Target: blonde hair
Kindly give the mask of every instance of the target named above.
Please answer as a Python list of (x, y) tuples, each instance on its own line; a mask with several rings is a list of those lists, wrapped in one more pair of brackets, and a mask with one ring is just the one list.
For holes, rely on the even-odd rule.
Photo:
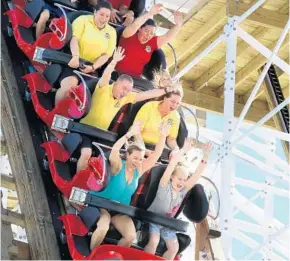
[(187, 167), (186, 167), (182, 165), (178, 164), (175, 168), (172, 174), (173, 177), (177, 172), (182, 172), (186, 177), (187, 179), (190, 175), (190, 174)]

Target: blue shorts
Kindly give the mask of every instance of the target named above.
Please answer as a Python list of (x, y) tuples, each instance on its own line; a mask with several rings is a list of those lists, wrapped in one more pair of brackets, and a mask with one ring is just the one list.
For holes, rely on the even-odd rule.
[(177, 240), (176, 232), (178, 231), (169, 228), (163, 227), (163, 226), (152, 223), (150, 223), (149, 226), (149, 233), (153, 233), (158, 234), (166, 241), (171, 240)]

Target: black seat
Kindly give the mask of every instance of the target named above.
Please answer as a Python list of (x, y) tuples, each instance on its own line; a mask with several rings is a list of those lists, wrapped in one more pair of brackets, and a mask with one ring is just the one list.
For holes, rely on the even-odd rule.
[(27, 28), (22, 26), (18, 26), (18, 30), (19, 30), (21, 36), (27, 43), (32, 44), (35, 42), (35, 39), (33, 31), (31, 28)]
[(154, 80), (154, 73), (155, 71), (159, 71), (160, 69), (165, 70), (167, 66), (166, 59), (165, 55), (162, 49), (156, 49), (152, 54), (150, 61), (144, 67), (143, 72), (143, 76), (144, 76), (150, 81)]
[(55, 160), (55, 166), (58, 173), (64, 180), (69, 181), (73, 178), (72, 177), (69, 166), (67, 163), (62, 162)]
[(145, 9), (145, 0), (132, 0), (130, 5), (129, 9), (133, 11), (134, 13), (135, 18), (139, 17), (143, 12)]
[(44, 1), (40, 0), (35, 0), (28, 2), (25, 7), (25, 11), (35, 23), (36, 19), (37, 20), (40, 14), (43, 9), (45, 4)]
[(79, 11), (69, 12), (67, 15), (67, 17), (70, 23), (74, 23), (72, 22), (80, 16), (85, 15), (93, 15), (92, 13), (85, 11), (81, 11), (83, 10)]

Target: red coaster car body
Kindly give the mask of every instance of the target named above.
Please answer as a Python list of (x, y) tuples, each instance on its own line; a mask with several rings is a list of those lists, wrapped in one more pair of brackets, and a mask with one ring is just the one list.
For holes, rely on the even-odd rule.
[(67, 163), (70, 159), (70, 155), (61, 144), (55, 141), (50, 141), (42, 144), (41, 146), (45, 149), (47, 156), (50, 172), (53, 180), (58, 189), (63, 193), (66, 198), (69, 198), (71, 191), (73, 187), (77, 187), (82, 188), (86, 190), (91, 190), (98, 191), (102, 189), (106, 184), (107, 178), (108, 180), (107, 172), (103, 172), (103, 162), (102, 157), (93, 157), (89, 160), (88, 169), (77, 172), (73, 177), (71, 174)]
[(25, 8), (29, 5), (33, 5), (41, 11), (42, 7), (41, 5), (43, 2), (39, 0), (29, 3), (23, 8), (24, 4), (20, 1), (16, 1), (15, 8), (4, 13), (8, 16), (11, 23), (15, 39), (18, 46), (22, 51), (28, 58), (33, 65), (38, 71), (43, 72), (47, 65), (34, 61), (33, 59), (36, 47), (59, 50), (63, 48), (70, 39), (71, 35), (71, 29), (68, 24), (64, 17), (52, 19), (50, 26), (49, 26), (52, 32), (45, 33), (40, 36), (36, 41), (34, 35), (34, 30), (33, 26), (35, 22), (25, 11)]
[[(69, 94), (70, 97), (64, 99), (58, 103), (55, 107), (51, 104), (51, 108), (45, 108), (41, 102), (40, 97), (49, 92), (52, 88), (48, 82), (44, 78), (41, 74), (37, 72), (32, 72), (34, 73), (27, 74), (23, 77), (27, 82), (31, 95), (31, 97), (35, 111), (37, 114), (50, 129), (55, 115), (59, 115), (73, 119), (78, 119), (84, 116), (89, 106), (90, 96), (88, 89), (87, 92), (85, 104), (83, 104), (85, 87), (81, 84), (77, 87), (71, 90)], [(51, 130), (55, 136), (61, 139), (64, 134), (56, 131)]]

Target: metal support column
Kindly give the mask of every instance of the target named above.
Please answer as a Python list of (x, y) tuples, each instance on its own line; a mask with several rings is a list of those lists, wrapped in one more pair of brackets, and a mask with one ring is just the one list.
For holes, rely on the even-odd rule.
[(232, 205), (231, 198), (233, 191), (233, 184), (232, 182), (234, 174), (234, 163), (232, 149), (232, 145), (230, 141), (233, 134), (234, 122), (235, 86), (236, 60), (237, 48), (236, 17), (230, 17), (224, 28), (226, 39), (226, 67), (225, 71), (224, 100), (224, 128), (223, 143), (221, 149), (222, 168), (221, 183), (221, 198), (222, 200), (220, 216), (220, 223), (222, 234), (222, 239), (224, 250), (225, 258), (230, 261), (231, 254), (232, 234), (230, 225), (232, 220)]

